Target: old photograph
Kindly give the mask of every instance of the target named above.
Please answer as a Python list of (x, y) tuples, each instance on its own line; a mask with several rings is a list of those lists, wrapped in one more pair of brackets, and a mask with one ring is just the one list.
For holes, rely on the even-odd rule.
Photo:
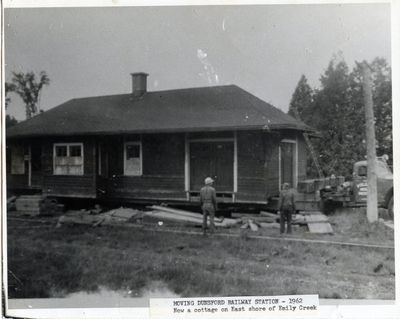
[(149, 298), (237, 296), (318, 295), (321, 300), (395, 300), (395, 276), (392, 106), (391, 3), (325, 4), (224, 5), (4, 8), (4, 66), (6, 207), (6, 291), (9, 308), (61, 307), (149, 307)]

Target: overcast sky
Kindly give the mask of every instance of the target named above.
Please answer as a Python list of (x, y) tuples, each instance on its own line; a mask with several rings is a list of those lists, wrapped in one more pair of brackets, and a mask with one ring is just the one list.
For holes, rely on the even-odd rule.
[[(236, 84), (286, 112), (291, 96), (301, 75), (305, 74), (311, 86), (318, 87), (320, 77), (334, 54), (340, 51), (351, 68), (356, 60), (372, 60), (375, 56), (384, 57), (390, 64), (390, 6), (386, 4), (343, 4), (339, 5), (294, 5), (158, 7), (5, 9), (5, 43), (6, 81), (11, 79), (10, 72), (46, 71), (51, 81), (50, 86), (44, 88), (41, 98), (41, 108), (46, 110), (73, 98), (102, 95), (129, 93), (131, 89), (130, 73), (140, 71), (149, 73), (148, 86), (149, 91), (215, 85)], [(10, 95), (12, 99), (8, 112), (21, 120), (25, 117), (24, 107), (18, 96)]]

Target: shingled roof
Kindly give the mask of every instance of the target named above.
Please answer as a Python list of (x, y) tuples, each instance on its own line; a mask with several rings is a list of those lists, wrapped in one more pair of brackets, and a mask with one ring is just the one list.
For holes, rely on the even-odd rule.
[(80, 98), (71, 100), (21, 123), (7, 130), (7, 137), (13, 138), (20, 137), (74, 135), (121, 134), (128, 133), (181, 132), (254, 129), (292, 129), (304, 131), (312, 131), (309, 127), (274, 107), (235, 85), (219, 86), (147, 92), (139, 98), (129, 94)]

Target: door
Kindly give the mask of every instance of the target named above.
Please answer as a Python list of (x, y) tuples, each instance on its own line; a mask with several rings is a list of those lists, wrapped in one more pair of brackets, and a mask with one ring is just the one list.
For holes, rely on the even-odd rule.
[(280, 167), (281, 185), (284, 183), (289, 183), (291, 187), (296, 187), (295, 182), (295, 164), (296, 166), (295, 159), (295, 143), (285, 142), (280, 143)]
[(204, 179), (207, 177), (212, 177), (215, 181), (214, 185), (218, 193), (219, 192), (233, 192), (234, 149), (234, 143), (229, 141), (215, 141), (208, 142), (190, 142), (190, 187), (191, 191), (198, 191), (204, 184)]

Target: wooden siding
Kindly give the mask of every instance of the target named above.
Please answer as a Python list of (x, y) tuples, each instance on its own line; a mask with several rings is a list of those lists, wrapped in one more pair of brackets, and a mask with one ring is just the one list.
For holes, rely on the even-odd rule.
[(282, 138), (280, 134), (267, 134), (265, 138), (266, 159), (265, 166), (266, 193), (267, 198), (278, 195), (279, 193), (279, 145), (281, 138)]
[(266, 201), (265, 176), (264, 168), (265, 161), (264, 138), (262, 132), (237, 132), (237, 151), (238, 157), (237, 161), (238, 169), (238, 191), (236, 197), (238, 201), (244, 200), (255, 201)]
[(185, 140), (183, 134), (166, 134), (164, 135), (145, 135), (142, 137), (143, 157), (143, 175), (152, 175), (173, 176), (175, 175), (184, 176), (184, 162)]
[[(47, 140), (43, 143), (42, 152), (43, 182), (43, 194), (54, 196), (79, 197), (96, 197), (96, 190), (95, 175), (96, 171), (95, 142), (94, 138), (78, 138), (58, 139)], [(69, 142), (74, 143), (83, 143), (84, 167), (84, 175), (53, 175), (53, 143), (67, 143)]]
[(184, 175), (178, 176), (147, 175), (145, 176), (116, 176), (108, 180), (106, 192), (107, 197), (128, 198), (171, 198), (175, 199), (177, 198), (186, 199), (186, 194), (184, 191)]
[(308, 150), (307, 145), (302, 134), (298, 134), (298, 182), (307, 178), (307, 158)]
[[(110, 198), (132, 198), (175, 199), (186, 200), (184, 171), (185, 161), (185, 134), (181, 133), (170, 134), (129, 135), (123, 136), (58, 138), (42, 140), (42, 150), (41, 159), (43, 194), (58, 196), (85, 197), (94, 197), (100, 194)], [(238, 189), (235, 200), (239, 202), (243, 201), (256, 202), (264, 201), (269, 197), (279, 195), (279, 143), (283, 138), (297, 140), (298, 144), (298, 180), (306, 178), (307, 148), (301, 133), (291, 131), (269, 132), (255, 131), (237, 131), (237, 183)], [(80, 176), (62, 175), (53, 175), (53, 143), (81, 142), (84, 146), (84, 175)], [(124, 144), (128, 141), (142, 141), (142, 148), (143, 174), (139, 176), (124, 176)], [(97, 145), (101, 145), (101, 150), (107, 153), (108, 176), (97, 176), (97, 166), (98, 162), (96, 154)], [(214, 138), (233, 138), (233, 132), (211, 132), (209, 133), (191, 133), (187, 135), (189, 139)], [(7, 187), (22, 188), (27, 186), (28, 180), (28, 175), (13, 175), (7, 174)], [(105, 168), (102, 161), (102, 172)], [(37, 179), (39, 184), (40, 175)]]
[[(112, 198), (135, 198), (186, 199), (186, 194), (184, 190), (184, 159), (185, 141), (184, 134), (150, 134), (152, 135), (116, 137), (108, 139), (103, 146), (110, 154), (109, 159), (110, 165), (109, 169), (110, 175), (106, 181), (101, 183), (105, 186), (105, 196)], [(124, 161), (123, 154), (124, 141), (142, 141), (142, 156), (143, 174), (140, 176), (124, 176), (123, 161)]]
[(28, 173), (28, 168), (27, 161), (25, 161), (25, 167), (24, 174), (11, 174), (11, 161), (12, 155), (11, 157), (12, 150), (14, 146), (18, 145), (20, 146), (26, 144), (23, 142), (18, 143), (13, 143), (7, 142), (6, 153), (6, 183), (7, 189), (13, 190), (22, 189), (28, 188), (28, 182), (29, 178)]
[(7, 185), (7, 189), (23, 189), (28, 187), (28, 176), (27, 174), (19, 175), (11, 174), (7, 174), (7, 178), (6, 181)]
[(49, 196), (72, 197), (96, 197), (96, 189), (94, 181), (93, 176), (89, 175), (77, 176), (69, 176), (49, 175), (45, 175), (43, 179), (43, 194)]
[(189, 133), (188, 136), (189, 139), (210, 139), (229, 138), (233, 138), (234, 136), (233, 132), (231, 131), (219, 131), (217, 132), (197, 132)]

